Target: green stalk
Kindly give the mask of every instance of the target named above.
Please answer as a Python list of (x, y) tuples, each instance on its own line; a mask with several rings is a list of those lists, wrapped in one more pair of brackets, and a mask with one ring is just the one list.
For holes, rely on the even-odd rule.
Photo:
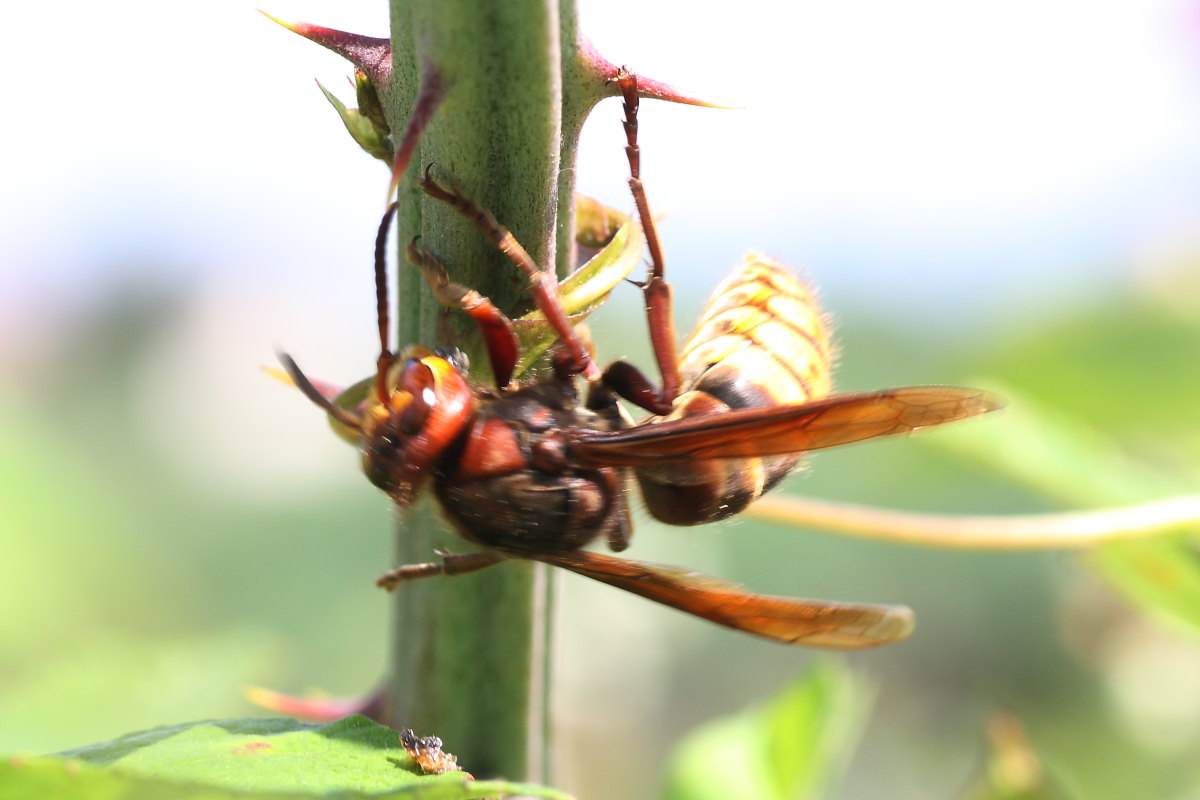
[[(407, 131), (421, 85), (427, 86), (425, 100), (441, 99), (416, 150), (399, 185), (397, 302), (393, 306), (400, 353), (407, 345), (461, 345), (479, 368), (487, 362), (474, 331), (458, 332), (429, 293), (416, 270), (405, 266), (404, 247), (416, 237), (444, 263), (453, 280), (483, 293), (513, 318), (527, 311), (528, 279), (456, 211), (418, 191), (416, 177), (431, 164), (437, 181), (470, 196), (508, 227), (537, 263), (564, 276), (573, 268), (574, 161), (581, 127), (597, 101), (616, 92), (617, 67), (601, 57), (578, 34), (573, 0), (391, 0), (392, 34), (388, 40), (278, 19), (285, 27), (346, 57), (361, 71), (357, 79), (361, 109), (349, 109), (326, 91), (351, 135), (369, 154), (389, 162), (389, 151)], [(471, 576), (413, 581), (396, 591), (390, 679), (375, 710), (384, 722), (441, 737), (475, 775), (546, 781), (550, 587), (543, 566), (513, 561)], [(397, 535), (397, 564), (426, 563), (437, 547), (465, 550), (470, 546), (443, 526), (433, 502), (426, 498), (400, 516)], [(699, 105), (708, 105), (657, 81), (638, 77), (641, 96)], [(626, 277), (619, 252), (605, 266), (615, 283)], [(491, 376), (477, 368), (474, 378), (486, 385)]]
[[(392, 131), (404, 131), (424, 69), (439, 70), (447, 90), (400, 187), (399, 243), (401, 248), (397, 311), (400, 344), (444, 344), (439, 308), (422, 285), (416, 270), (403, 268), (403, 247), (415, 236), (444, 262), (454, 279), (490, 297), (501, 309), (516, 311), (527, 283), (522, 274), (454, 210), (422, 195), (414, 177), (432, 163), (437, 178), (465, 192), (492, 211), (542, 266), (555, 262), (562, 132), (561, 8), (556, 0), (391, 0), (394, 91), (381, 94)], [(476, 574), (411, 582), (396, 591), (387, 719), (394, 725), (441, 737), (463, 766), (479, 777), (546, 780), (548, 674), (547, 663), (550, 593), (544, 566), (512, 561)], [(397, 564), (430, 561), (435, 547), (468, 548), (444, 526), (428, 496), (400, 518), (396, 539)], [(486, 368), (484, 358), (475, 358), (476, 368)]]

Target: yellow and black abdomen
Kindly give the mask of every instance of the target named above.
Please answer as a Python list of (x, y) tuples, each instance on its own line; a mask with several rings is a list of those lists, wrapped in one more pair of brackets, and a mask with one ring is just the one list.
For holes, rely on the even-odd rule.
[[(719, 413), (730, 410), (804, 403), (829, 395), (831, 388), (831, 349), (821, 311), (811, 290), (785, 267), (764, 255), (752, 252), (746, 255), (731, 275), (717, 288), (680, 355), (682, 391), (671, 414), (646, 423)], [(675, 525), (703, 524), (736, 514), (787, 475), (798, 463), (800, 454), (762, 458), (707, 460), (640, 468), (636, 472), (647, 507), (657, 519)]]

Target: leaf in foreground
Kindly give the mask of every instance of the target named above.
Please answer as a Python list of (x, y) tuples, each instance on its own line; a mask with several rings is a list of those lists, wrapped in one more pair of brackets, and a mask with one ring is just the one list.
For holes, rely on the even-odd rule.
[(252, 797), (267, 800), (322, 796), (459, 800), (516, 795), (568, 800), (568, 796), (553, 789), (501, 781), (470, 781), (461, 772), (425, 776), (404, 751), (394, 730), (357, 716), (317, 727), (283, 719), (250, 719), (218, 720), (164, 727), (128, 735), (112, 741), (65, 752), (59, 757), (13, 758), (0, 764), (0, 800), (47, 797), (200, 800)]

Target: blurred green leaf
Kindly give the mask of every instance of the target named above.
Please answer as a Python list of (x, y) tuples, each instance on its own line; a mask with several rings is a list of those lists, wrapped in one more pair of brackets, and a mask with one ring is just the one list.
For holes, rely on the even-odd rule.
[[(0, 515), (6, 528), (6, 553), (0, 561), (0, 604), (10, 612), (0, 615), (0, 656), (13, 657), (20, 651), (57, 643), (62, 635), (45, 621), (79, 615), (95, 623), (95, 607), (79, 608), (60, 584), (88, 579), (90, 566), (101, 561), (133, 517), (112, 500), (121, 489), (119, 481), (95, 470), (68, 445), (58, 427), (39, 418), (34, 409), (4, 394), (0, 394), (0, 418), (22, 422), (7, 426), (0, 438), (0, 478), (6, 490), (0, 494)], [(121, 569), (120, 581), (132, 581), (143, 572), (130, 564), (114, 564), (113, 570)], [(123, 610), (128, 608), (104, 596), (103, 606)], [(64, 502), (64, 487), (69, 487), (71, 502)], [(37, 613), (18, 613), (21, 608), (37, 609)]]
[(584, 195), (579, 194), (575, 195), (575, 215), (576, 243), (581, 247), (592, 249), (600, 249), (609, 243), (628, 219), (627, 215)]
[[(1107, 298), (1047, 320), (1043, 327), (1027, 329), (1023, 336), (998, 342), (1001, 349), (985, 361), (987, 374), (1004, 375), (1006, 382), (1071, 414), (1072, 418), (1113, 435), (1124, 443), (1162, 443), (1197, 453), (1200, 445), (1200, 379), (1200, 308), (1189, 314), (1171, 314), (1161, 305), (1133, 294)], [(975, 353), (972, 360), (978, 365), (981, 354)]]
[(237, 687), (251, 676), (271, 676), (281, 657), (280, 634), (254, 625), (207, 632), (181, 631), (175, 635), (137, 635), (102, 630), (78, 634), (58, 649), (43, 654), (20, 669), (8, 670), (0, 690), (0, 706), (5, 724), (0, 729), (0, 752), (14, 750), (44, 751), (112, 735), (114, 730), (128, 730), (169, 720), (187, 719), (206, 714), (237, 713), (245, 708)]
[(1183, 623), (1194, 632), (1200, 632), (1200, 554), (1195, 533), (1119, 543), (1100, 548), (1087, 556), (1087, 562), (1131, 600), (1170, 622)]
[(951, 448), (1056, 501), (1071, 506), (1094, 507), (1136, 503), (1195, 490), (1200, 483), (1200, 466), (1193, 475), (1180, 463), (1163, 468), (1137, 459), (1108, 431), (1083, 422), (1056, 402), (1053, 406), (1015, 387), (979, 380), (1008, 399), (1008, 405), (991, 425), (963, 425), (946, 435), (927, 438), (931, 445)]
[[(999, 389), (1011, 402), (1003, 425), (965, 427), (954, 437), (945, 437), (942, 444), (961, 451), (1045, 495), (1066, 504), (1091, 508), (1129, 504), (1193, 491), (1200, 482), (1200, 469), (1193, 476), (1186, 466), (1154, 467), (1131, 458), (1114, 438), (1010, 388)], [(1126, 597), (1156, 615), (1200, 632), (1200, 531), (1116, 543), (1097, 548), (1085, 555), (1085, 560)]]
[[(370, 376), (356, 382), (342, 391), (332, 402), (338, 407), (356, 414), (361, 413), (363, 405), (367, 402), (375, 384), (375, 376)], [(327, 415), (328, 423), (335, 434), (348, 443), (356, 447), (360, 444), (362, 437), (361, 432), (345, 425), (333, 416)]]
[(1015, 716), (1006, 712), (997, 712), (991, 719), (988, 732), (991, 745), (983, 775), (963, 796), (961, 800), (1066, 800), (1070, 797), (1048, 779), (1041, 759), (1027, 740), (1023, 727)]
[(159, 728), (125, 736), (116, 740), (62, 753), (66, 760), (50, 758), (14, 758), (0, 765), (0, 800), (54, 797), (91, 798), (281, 798), (321, 796), (452, 800), (515, 795), (565, 799), (567, 795), (547, 788), (496, 781), (470, 781), (461, 773), (423, 775), (404, 752), (394, 731), (357, 715), (327, 725), (311, 726), (285, 719), (243, 719), (211, 721)]
[(829, 660), (818, 663), (770, 703), (709, 724), (692, 733), (677, 749), (669, 769), (665, 798), (669, 800), (713, 800), (743, 797), (759, 800), (806, 800), (823, 797), (827, 788), (843, 769), (864, 727), (868, 703), (867, 692), (839, 661)]

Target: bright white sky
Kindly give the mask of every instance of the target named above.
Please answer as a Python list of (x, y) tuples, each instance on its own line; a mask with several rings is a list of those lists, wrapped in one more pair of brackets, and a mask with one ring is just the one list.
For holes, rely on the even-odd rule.
[[(744, 109), (725, 112), (649, 105), (643, 113), (645, 164), (655, 202), (672, 211), (673, 259), (695, 263), (705, 286), (745, 247), (758, 246), (807, 265), (822, 283), (881, 281), (888, 292), (902, 290), (909, 273), (930, 271), (939, 282), (1000, 281), (992, 272), (1050, 281), (1132, 258), (1147, 237), (1194, 229), (1200, 210), (1200, 10), (1183, 0), (971, 2), (964, 0), (694, 3), (581, 0), (583, 27), (612, 60)], [(129, 255), (171, 255), (176, 269), (223, 269), (267, 275), (281, 261), (304, 273), (353, 256), (374, 213), (378, 170), (347, 143), (309, 80), (315, 76), (337, 89), (347, 71), (339, 59), (275, 28), (248, 5), (227, 0), (200, 5), (127, 0), (113, 3), (22, 4), (8, 22), (15, 32), (0, 55), (10, 113), (0, 160), (0, 250), (6, 274), (5, 306), (30, 293), (42, 296), (67, 279), (86, 292), (112, 278), (104, 271)], [(624, 200), (617, 108), (602, 107), (580, 160), (581, 187), (615, 202)], [(386, 3), (282, 0), (270, 10), (283, 16), (373, 33), (386, 30)]]
[[(726, 3), (580, 0), (583, 27), (609, 59), (743, 110), (719, 111), (646, 103), (642, 115), (644, 170), (656, 208), (672, 211), (663, 228), (672, 277), (684, 296), (703, 294), (746, 248), (756, 247), (809, 271), (836, 309), (853, 301), (886, 312), (914, 303), (923, 322), (976, 320), (1027, 308), (1050, 308), (1079, 293), (1129, 283), (1181, 253), (1200, 254), (1200, 9), (1195, 0), (860, 0)], [(274, 26), (248, 3), (214, 0), (199, 5), (143, 0), (21, 4), (8, 11), (0, 61), (7, 111), (0, 157), (0, 338), (0, 365), (60, 328), (59, 316), (141, 283), (186, 280), (197, 303), (183, 340), (163, 343), (163, 364), (187, 362), (192, 376), (229, 395), (196, 430), (208, 435), (245, 413), (244, 398), (263, 390), (252, 368), (231, 384), (230, 365), (267, 360), (281, 341), (332, 380), (360, 378), (371, 366), (369, 248), (385, 180), (380, 166), (354, 148), (312, 83), (314, 77), (338, 91), (349, 71), (342, 60)], [(626, 203), (619, 106), (609, 101), (586, 133), (579, 169), (581, 189), (614, 204)], [(277, 15), (382, 36), (387, 25), (384, 1), (268, 0)], [(145, 400), (147, 407), (170, 407), (195, 391), (190, 381)], [(310, 421), (311, 409), (296, 402), (294, 426)]]

